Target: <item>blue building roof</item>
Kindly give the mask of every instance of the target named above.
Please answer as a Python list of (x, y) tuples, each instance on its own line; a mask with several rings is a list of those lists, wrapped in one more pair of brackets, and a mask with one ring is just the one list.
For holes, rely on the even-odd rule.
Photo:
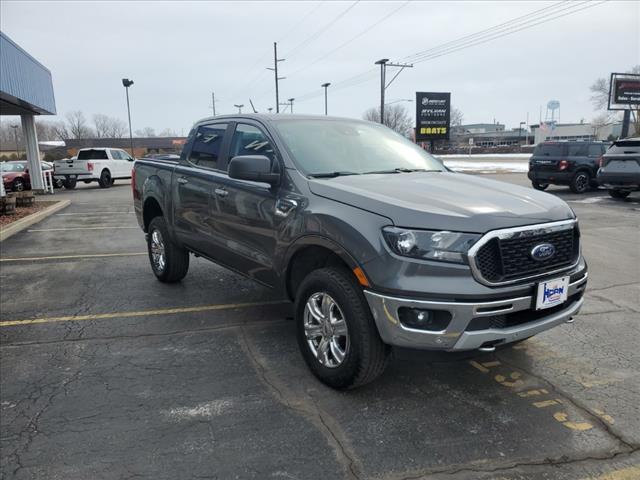
[(55, 100), (51, 72), (3, 33), (0, 31), (0, 114), (5, 115), (36, 114), (56, 114)]

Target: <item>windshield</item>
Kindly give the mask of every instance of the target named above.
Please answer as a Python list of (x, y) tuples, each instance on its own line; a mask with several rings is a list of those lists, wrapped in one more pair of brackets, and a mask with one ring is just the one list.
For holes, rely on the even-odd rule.
[(27, 166), (23, 163), (6, 162), (1, 164), (1, 171), (6, 172), (21, 172), (25, 171), (26, 167)]
[(278, 120), (276, 126), (294, 160), (300, 169), (308, 175), (329, 174), (339, 172), (343, 174), (361, 174), (366, 173), (422, 170), (435, 171), (447, 171), (441, 163), (417, 145), (386, 127), (376, 124), (343, 120)]

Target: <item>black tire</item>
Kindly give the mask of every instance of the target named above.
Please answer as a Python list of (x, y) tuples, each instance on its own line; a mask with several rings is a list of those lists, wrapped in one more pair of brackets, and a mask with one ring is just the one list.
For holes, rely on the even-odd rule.
[(75, 179), (67, 179), (63, 181), (63, 185), (65, 188), (66, 189), (71, 190), (75, 189), (77, 184), (77, 180)]
[(549, 184), (547, 183), (541, 183), (536, 181), (532, 181), (532, 187), (537, 190), (543, 191), (547, 189), (549, 186)]
[(583, 170), (577, 172), (573, 177), (570, 183), (570, 188), (573, 193), (581, 194), (587, 192), (590, 188), (591, 181), (591, 177), (590, 172)]
[[(359, 387), (374, 380), (384, 371), (389, 357), (390, 347), (382, 342), (373, 318), (360, 286), (356, 282), (351, 273), (344, 269), (329, 267), (313, 271), (302, 282), (297, 292), (295, 303), (295, 314), (298, 344), (303, 357), (309, 368), (318, 379), (332, 388), (343, 389)], [(305, 332), (305, 312), (307, 303), (314, 295), (321, 292), (328, 294), (338, 307), (346, 325), (349, 341), (342, 362), (332, 367), (321, 364), (309, 345)]]
[(613, 189), (609, 189), (608, 192), (611, 197), (615, 199), (625, 199), (630, 193), (630, 191), (625, 191)]
[(64, 181), (60, 179), (55, 179), (54, 177), (53, 182), (53, 186), (55, 189), (59, 189), (63, 187), (64, 185)]
[(25, 190), (26, 190), (26, 185), (25, 181), (21, 178), (17, 178), (13, 181), (12, 186), (12, 191), (17, 192), (21, 192)]
[(99, 183), (100, 188), (108, 188), (112, 186), (113, 184), (113, 180), (111, 176), (110, 171), (106, 169), (104, 169), (101, 173), (100, 178), (98, 183)]
[[(152, 219), (149, 225), (147, 239), (148, 253), (150, 262), (153, 272), (161, 282), (170, 283), (178, 282), (184, 278), (188, 271), (189, 265), (189, 255), (188, 251), (180, 247), (172, 242), (164, 218), (159, 216)], [(152, 245), (155, 233), (159, 234), (164, 254), (164, 264), (154, 259), (154, 253)]]

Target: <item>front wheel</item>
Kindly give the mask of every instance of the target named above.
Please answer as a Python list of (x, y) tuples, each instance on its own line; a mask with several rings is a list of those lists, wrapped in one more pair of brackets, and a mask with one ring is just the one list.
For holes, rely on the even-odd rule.
[(611, 197), (615, 199), (625, 199), (630, 193), (630, 191), (626, 191), (613, 189), (609, 189), (608, 192)]
[(339, 389), (354, 388), (371, 382), (383, 372), (387, 364), (390, 348), (382, 342), (369, 308), (361, 289), (348, 270), (337, 268), (324, 268), (313, 271), (305, 278), (299, 288), (296, 296), (295, 311), (298, 344), (305, 361), (315, 376), (328, 386)]
[(148, 252), (149, 258), (153, 272), (161, 282), (170, 283), (178, 282), (184, 278), (188, 271), (189, 265), (189, 252), (173, 243), (169, 235), (164, 217), (159, 216), (152, 219), (149, 225), (147, 238)]
[(536, 181), (532, 181), (532, 187), (537, 190), (543, 191), (547, 189), (549, 186), (549, 184), (547, 183), (541, 183)]
[(580, 194), (584, 193), (589, 190), (591, 182), (591, 177), (589, 173), (585, 171), (580, 171), (575, 174), (570, 183), (570, 188), (572, 192)]
[(26, 185), (23, 179), (19, 178), (16, 178), (13, 182), (12, 186), (12, 190), (15, 192), (21, 192), (25, 190), (26, 189)]

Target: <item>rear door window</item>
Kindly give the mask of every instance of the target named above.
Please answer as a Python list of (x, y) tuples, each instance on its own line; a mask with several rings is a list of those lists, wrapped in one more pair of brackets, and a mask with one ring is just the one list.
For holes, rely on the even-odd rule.
[(563, 155), (563, 145), (557, 144), (541, 144), (536, 147), (533, 155), (537, 156), (541, 156), (558, 157)]
[(570, 157), (583, 156), (587, 156), (587, 145), (585, 144), (569, 144), (568, 149), (568, 156)]
[(77, 160), (104, 160), (108, 159), (106, 150), (88, 149), (90, 150), (83, 150), (78, 153)]
[(121, 160), (122, 158), (120, 151), (116, 150), (111, 150), (111, 155), (113, 158), (114, 159)]
[(221, 147), (228, 124), (217, 124), (200, 126), (196, 132), (189, 158), (189, 162), (195, 165), (212, 169), (220, 169), (219, 158), (220, 160)]

